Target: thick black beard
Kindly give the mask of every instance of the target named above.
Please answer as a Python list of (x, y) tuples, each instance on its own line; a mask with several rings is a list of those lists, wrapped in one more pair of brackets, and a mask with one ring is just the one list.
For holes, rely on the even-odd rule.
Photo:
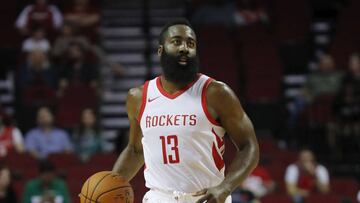
[(197, 56), (189, 58), (186, 65), (183, 65), (179, 64), (179, 60), (181, 56), (174, 56), (169, 54), (164, 51), (161, 55), (160, 60), (160, 61), (165, 79), (172, 82), (182, 84), (187, 84), (192, 82), (197, 78), (197, 74), (199, 70), (199, 60)]

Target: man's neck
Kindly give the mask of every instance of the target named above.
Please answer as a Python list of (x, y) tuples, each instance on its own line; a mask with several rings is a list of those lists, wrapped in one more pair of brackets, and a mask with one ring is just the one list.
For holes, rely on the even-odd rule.
[(44, 126), (40, 128), (42, 129), (42, 131), (46, 133), (50, 132), (52, 130), (52, 126)]
[(184, 89), (187, 85), (191, 83), (192, 82), (186, 83), (177, 83), (167, 80), (162, 74), (161, 78), (160, 76), (161, 84), (164, 90), (169, 93), (172, 94), (180, 90)]
[(7, 190), (6, 188), (0, 188), (0, 197), (2, 198), (6, 196)]

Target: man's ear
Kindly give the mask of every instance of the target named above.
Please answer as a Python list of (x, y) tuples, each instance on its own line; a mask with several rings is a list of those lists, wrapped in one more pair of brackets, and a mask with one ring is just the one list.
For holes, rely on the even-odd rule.
[(157, 49), (158, 56), (162, 56), (161, 55), (163, 51), (163, 45), (159, 45), (158, 50)]

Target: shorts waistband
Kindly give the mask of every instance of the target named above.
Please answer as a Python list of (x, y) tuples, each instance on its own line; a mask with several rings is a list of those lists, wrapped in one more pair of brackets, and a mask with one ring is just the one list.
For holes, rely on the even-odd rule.
[(166, 190), (155, 188), (153, 188), (149, 189), (155, 192), (158, 192), (166, 195), (179, 196), (177, 197), (188, 196), (192, 196), (198, 193), (199, 192), (185, 193), (187, 192), (176, 191)]

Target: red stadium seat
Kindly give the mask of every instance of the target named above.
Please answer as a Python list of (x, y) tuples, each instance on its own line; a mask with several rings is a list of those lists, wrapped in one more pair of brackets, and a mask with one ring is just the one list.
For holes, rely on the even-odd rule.
[(275, 140), (271, 138), (260, 138), (258, 139), (259, 145), (259, 147), (261, 151), (261, 153), (270, 153), (276, 151), (278, 151), (279, 150), (277, 146), (276, 145)]
[(82, 186), (84, 183), (84, 182), (79, 180), (73, 179), (69, 179), (66, 181), (69, 191), (72, 201), (72, 202), (76, 203), (74, 202), (79, 202), (79, 198), (78, 196), (81, 191)]
[(337, 194), (342, 195), (353, 198), (357, 196), (356, 195), (359, 189), (359, 186), (356, 180), (348, 178), (333, 178), (331, 181), (331, 191), (332, 191)]
[(12, 169), (18, 169), (22, 170), (32, 168), (37, 168), (38, 165), (37, 160), (34, 159), (30, 154), (26, 153), (20, 153), (22, 154), (16, 153), (15, 152), (13, 153), (8, 154), (5, 160), (6, 164)]
[(70, 167), (73, 167), (81, 164), (80, 160), (78, 158), (75, 154), (67, 153), (62, 153), (58, 154), (51, 154), (48, 158), (58, 169), (62, 169)]
[(264, 166), (269, 172), (270, 175), (274, 180), (277, 184), (278, 185), (277, 192), (280, 194), (285, 194), (286, 192), (286, 190), (284, 181), (285, 169), (286, 171), (286, 166), (280, 163), (280, 162), (276, 162), (269, 165)]
[(89, 165), (98, 165), (103, 166), (104, 170), (112, 170), (112, 168), (116, 161), (118, 157), (118, 154), (112, 153), (109, 153), (105, 154), (96, 154), (92, 156), (90, 160)]
[(276, 150), (278, 151), (274, 151), (269, 155), (272, 163), (275, 164), (279, 164), (284, 167), (288, 166), (289, 164), (294, 163), (297, 161), (298, 156), (298, 152), (294, 151), (284, 150)]
[(142, 202), (142, 199), (145, 194), (148, 190), (145, 186), (145, 182), (143, 173), (143, 169), (140, 169), (136, 176), (134, 177), (130, 183), (134, 191), (134, 195), (135, 199), (134, 202)]
[(257, 25), (252, 25), (244, 27), (240, 27), (237, 29), (236, 38), (237, 42), (241, 43), (243, 45), (252, 45), (257, 44), (255, 45), (268, 44), (275, 41), (272, 35), (269, 31), (267, 27), (266, 27), (262, 25), (255, 24)]
[(358, 11), (359, 6), (359, 1), (351, 1), (349, 5), (343, 9), (341, 11), (337, 19), (336, 28), (336, 32), (332, 41), (329, 52), (333, 56), (338, 67), (343, 69), (347, 69), (348, 65), (348, 59), (350, 54), (360, 51), (360, 40), (358, 36), (360, 35), (360, 30), (359, 26), (354, 26), (353, 19), (360, 19), (360, 14)]
[(16, 193), (19, 197), (22, 195), (24, 187), (25, 187), (25, 183), (29, 180), (36, 177), (38, 174), (38, 165), (37, 160), (34, 159), (30, 154), (26, 153), (19, 154), (14, 152), (9, 154), (8, 154), (4, 161), (11, 171), (18, 179), (17, 179), (13, 182), (13, 186)]
[(287, 195), (283, 194), (273, 194), (266, 196), (261, 199), (261, 202), (264, 203), (292, 203), (292, 202), (291, 198)]
[(17, 196), (18, 197), (22, 197), (23, 195), (23, 194), (27, 180), (20, 180), (18, 181), (14, 181), (12, 186), (13, 186), (14, 189)]
[(332, 108), (334, 97), (334, 95), (323, 95), (316, 98), (314, 102), (307, 108), (305, 113), (306, 113), (308, 121), (311, 123), (315, 124), (322, 123), (326, 123), (332, 120)]
[(270, 43), (266, 44), (252, 45), (247, 45), (243, 46), (242, 54), (242, 58), (244, 65), (244, 75), (246, 79), (246, 85), (245, 96), (247, 100), (252, 102), (271, 101), (278, 101), (280, 97), (281, 93), (282, 67), (279, 56), (276, 54), (277, 52), (275, 45), (276, 44)]
[(275, 25), (275, 31), (277, 39), (281, 42), (291, 40), (304, 40), (308, 33), (309, 33), (311, 17), (311, 10), (309, 5), (307, 1), (301, 0), (294, 0), (290, 1), (286, 0), (274, 0), (274, 17), (273, 21)]
[(66, 170), (67, 176), (66, 178), (69, 179), (77, 180), (83, 182), (85, 182), (89, 177), (97, 172), (102, 171), (102, 169), (98, 169), (102, 167), (97, 165), (93, 166), (87, 165), (83, 164), (85, 165), (76, 166), (67, 168)]
[(57, 119), (59, 126), (66, 128), (73, 128), (79, 123), (81, 111), (85, 108), (96, 108), (98, 104), (98, 98), (94, 89), (88, 86), (84, 85), (74, 85), (68, 87), (65, 91), (64, 95), (58, 100), (58, 108)]
[(239, 94), (239, 74), (239, 69), (238, 58), (235, 49), (236, 45), (232, 42), (231, 37), (227, 31), (224, 26), (206, 26), (199, 29), (199, 47), (200, 59), (203, 73), (210, 75), (218, 80), (226, 82), (235, 92), (235, 93)]
[(325, 194), (327, 195), (321, 194), (313, 194), (306, 199), (306, 203), (337, 203), (341, 203), (341, 197), (335, 194)]
[(28, 87), (24, 89), (23, 94), (23, 104), (25, 104), (27, 106), (35, 106), (50, 105), (54, 104), (55, 98), (55, 93), (53, 89), (47, 86), (35, 86), (31, 87)]
[(358, 39), (354, 39), (353, 37), (347, 37), (346, 39), (342, 39), (337, 37), (335, 37), (329, 49), (330, 54), (333, 56), (336, 64), (340, 69), (347, 69), (348, 65), (349, 56), (354, 53), (356, 53), (360, 51), (360, 47), (358, 45), (360, 42)]

